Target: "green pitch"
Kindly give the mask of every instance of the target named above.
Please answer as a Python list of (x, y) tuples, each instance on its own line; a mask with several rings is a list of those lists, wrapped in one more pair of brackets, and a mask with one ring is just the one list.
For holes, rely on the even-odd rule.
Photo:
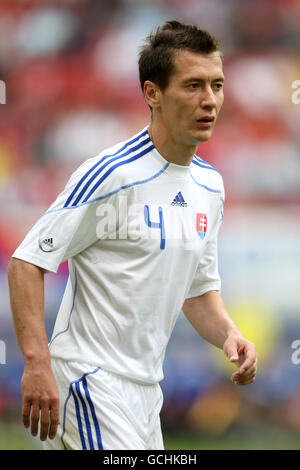
[[(289, 433), (276, 430), (272, 430), (262, 433), (257, 433), (251, 436), (231, 433), (224, 436), (216, 438), (209, 438), (193, 434), (165, 434), (164, 441), (166, 450), (300, 450), (300, 435), (293, 433)], [(42, 444), (37, 438), (33, 438), (27, 430), (23, 429), (21, 425), (13, 423), (2, 423), (0, 426), (0, 450), (42, 450)]]

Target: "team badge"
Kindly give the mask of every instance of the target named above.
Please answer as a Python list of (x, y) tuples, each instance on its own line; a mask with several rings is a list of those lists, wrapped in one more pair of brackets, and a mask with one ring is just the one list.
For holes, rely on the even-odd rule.
[(201, 239), (203, 240), (205, 236), (207, 228), (207, 218), (206, 214), (201, 213), (197, 213), (196, 216), (196, 229)]

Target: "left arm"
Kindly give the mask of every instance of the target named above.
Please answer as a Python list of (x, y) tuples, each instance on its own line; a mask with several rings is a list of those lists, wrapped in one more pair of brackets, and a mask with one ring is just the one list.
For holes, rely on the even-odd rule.
[(243, 337), (243, 336), (228, 314), (221, 296), (218, 291), (209, 291), (203, 295), (185, 300), (182, 309), (187, 318), (199, 334), (206, 340), (212, 344), (223, 350), (228, 359), (238, 365), (239, 369), (231, 375), (231, 379), (235, 384), (242, 385), (247, 385), (254, 381), (257, 371), (257, 354), (255, 345)]

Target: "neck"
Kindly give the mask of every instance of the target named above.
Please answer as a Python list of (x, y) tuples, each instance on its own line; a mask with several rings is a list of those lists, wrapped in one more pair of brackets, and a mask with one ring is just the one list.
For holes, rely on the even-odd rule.
[(197, 149), (197, 145), (187, 145), (183, 143), (176, 141), (170, 133), (161, 125), (151, 120), (148, 130), (149, 135), (155, 147), (160, 154), (168, 161), (175, 164), (185, 166), (189, 166)]

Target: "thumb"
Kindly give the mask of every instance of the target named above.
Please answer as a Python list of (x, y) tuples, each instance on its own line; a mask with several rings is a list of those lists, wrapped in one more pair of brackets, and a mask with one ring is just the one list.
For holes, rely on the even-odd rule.
[(225, 354), (228, 358), (230, 362), (237, 362), (239, 358), (239, 355), (237, 349), (237, 344), (235, 340), (227, 340), (224, 345), (223, 349)]

